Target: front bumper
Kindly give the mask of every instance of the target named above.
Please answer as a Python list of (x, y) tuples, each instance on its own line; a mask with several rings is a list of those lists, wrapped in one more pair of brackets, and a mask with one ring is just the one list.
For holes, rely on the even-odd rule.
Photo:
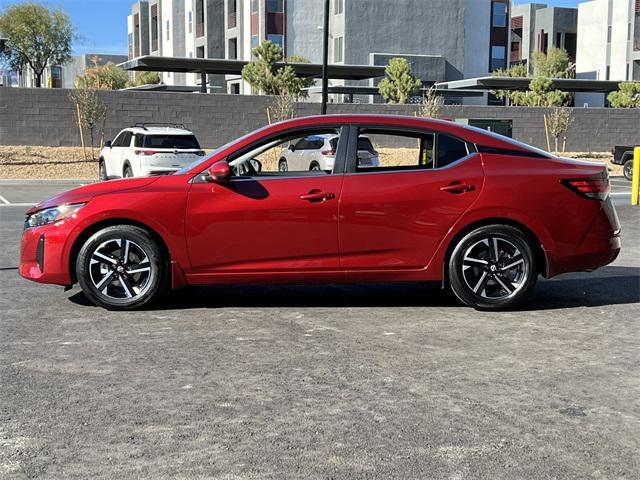
[(65, 247), (67, 236), (63, 231), (64, 222), (60, 225), (54, 224), (31, 228), (24, 230), (21, 241), (19, 274), (26, 279), (41, 283), (56, 284), (65, 286), (73, 283), (70, 277), (69, 267), (66, 262)]

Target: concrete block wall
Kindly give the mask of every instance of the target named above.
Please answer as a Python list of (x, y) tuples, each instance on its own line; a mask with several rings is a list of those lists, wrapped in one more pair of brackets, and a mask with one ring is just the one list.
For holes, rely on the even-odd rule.
[[(99, 96), (108, 106), (106, 129), (107, 139), (111, 139), (123, 128), (139, 122), (170, 122), (183, 124), (197, 135), (204, 148), (216, 147), (267, 124), (266, 107), (270, 101), (270, 97), (216, 94), (209, 95), (177, 93), (101, 91)], [(0, 88), (0, 145), (79, 146), (79, 135), (73, 106), (69, 98), (69, 90)], [(617, 144), (640, 144), (640, 109), (623, 109), (575, 108), (574, 122), (569, 132), (567, 151), (609, 151)], [(441, 115), (448, 118), (509, 119), (513, 120), (513, 135), (515, 139), (546, 149), (543, 119), (545, 109), (516, 107), (459, 106), (444, 106)], [(416, 107), (378, 104), (331, 104), (328, 108), (329, 113), (369, 113), (414, 115)], [(297, 105), (297, 116), (318, 114), (320, 104), (302, 102)]]

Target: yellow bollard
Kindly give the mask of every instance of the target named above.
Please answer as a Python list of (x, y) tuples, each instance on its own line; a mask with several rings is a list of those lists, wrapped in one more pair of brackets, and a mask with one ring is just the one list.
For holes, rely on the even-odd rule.
[(640, 185), (640, 147), (636, 147), (634, 150), (634, 154), (632, 180), (632, 205), (638, 205), (639, 201)]

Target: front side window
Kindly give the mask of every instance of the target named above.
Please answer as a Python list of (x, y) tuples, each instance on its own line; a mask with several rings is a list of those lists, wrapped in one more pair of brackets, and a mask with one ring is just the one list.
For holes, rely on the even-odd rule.
[[(340, 133), (340, 128), (327, 128), (325, 129), (316, 129), (312, 131), (291, 133), (259, 144), (230, 157), (228, 161), (236, 176), (299, 176), (332, 174), (336, 165), (336, 159), (338, 140)], [(328, 143), (326, 150), (322, 148)]]

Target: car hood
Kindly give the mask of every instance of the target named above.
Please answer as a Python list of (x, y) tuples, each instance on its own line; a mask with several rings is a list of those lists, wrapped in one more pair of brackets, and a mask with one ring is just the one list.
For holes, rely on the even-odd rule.
[(39, 203), (30, 209), (25, 213), (30, 214), (43, 209), (71, 203), (80, 203), (88, 201), (95, 196), (138, 189), (146, 186), (158, 180), (159, 177), (144, 177), (140, 178), (131, 178), (120, 180), (113, 180), (87, 185), (64, 192)]

